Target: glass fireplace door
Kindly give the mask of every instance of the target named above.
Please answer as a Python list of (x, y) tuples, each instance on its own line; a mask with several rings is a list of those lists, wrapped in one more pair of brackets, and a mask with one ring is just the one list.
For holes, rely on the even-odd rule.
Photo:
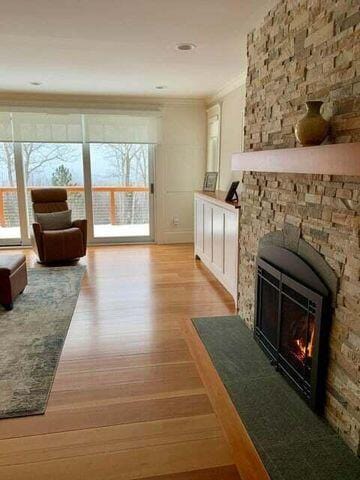
[[(304, 284), (292, 278), (264, 260), (258, 257), (257, 264), (256, 317), (255, 338), (271, 359), (271, 363), (283, 374), (310, 405), (314, 410), (322, 403), (323, 381), (322, 371), (325, 367), (325, 355), (318, 355), (321, 348), (325, 353), (325, 346), (324, 341), (327, 335), (326, 325), (320, 336), (322, 321), (328, 315), (324, 308), (324, 297)], [(303, 264), (307, 279), (313, 274), (309, 267), (302, 260), (291, 257), (293, 263)], [(299, 276), (300, 270), (295, 270)]]
[(281, 318), (281, 327), (279, 352), (294, 370), (300, 373), (303, 378), (308, 378), (311, 368), (311, 363), (313, 346), (315, 335), (315, 328), (314, 317), (310, 313), (308, 307), (308, 300), (287, 286), (282, 296), (281, 309), (282, 309)]

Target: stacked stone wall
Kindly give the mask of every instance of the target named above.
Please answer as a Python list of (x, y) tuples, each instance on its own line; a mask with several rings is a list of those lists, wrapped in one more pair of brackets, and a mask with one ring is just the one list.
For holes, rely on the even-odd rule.
[(360, 414), (360, 177), (333, 177), (326, 175), (313, 175), (258, 173), (244, 173), (241, 199), (242, 211), (240, 220), (239, 257), (239, 314), (252, 329), (254, 324), (254, 303), (256, 264), (259, 241), (264, 235), (272, 231), (283, 230), (286, 224), (291, 224), (300, 229), (302, 238), (314, 247), (332, 268), (339, 279), (339, 288), (333, 311), (330, 341), (330, 360), (327, 383), (326, 417), (335, 429), (339, 432), (354, 451), (359, 454)]
[(249, 34), (247, 47), (248, 57), (248, 69), (246, 95), (245, 151), (295, 147), (294, 124), (305, 114), (305, 101), (319, 99), (324, 101), (323, 112), (325, 117), (331, 117), (331, 141), (339, 143), (360, 141), (360, 0), (283, 0), (266, 17), (261, 27)]
[[(330, 361), (327, 382), (326, 418), (356, 453), (360, 454), (360, 193), (360, 177), (346, 177), (322, 175), (296, 175), (248, 172), (244, 174), (240, 223), (239, 258), (239, 312), (251, 329), (254, 324), (255, 265), (259, 242), (262, 236), (269, 232), (283, 229), (287, 223), (300, 228), (302, 238), (311, 244), (324, 258), (333, 269), (339, 280), (339, 288), (333, 313), (330, 341)], [(298, 119), (304, 115), (306, 100), (324, 100), (323, 115), (331, 120), (331, 133), (328, 143), (360, 142), (360, 0), (282, 0), (268, 14), (260, 27), (248, 35), (248, 69), (246, 89), (245, 132), (245, 151), (296, 147), (294, 127)]]

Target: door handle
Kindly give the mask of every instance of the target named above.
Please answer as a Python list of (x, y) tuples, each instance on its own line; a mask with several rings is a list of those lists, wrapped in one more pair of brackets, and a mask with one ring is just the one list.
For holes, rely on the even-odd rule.
[(150, 186), (150, 193), (153, 194), (154, 194), (154, 183), (151, 183)]

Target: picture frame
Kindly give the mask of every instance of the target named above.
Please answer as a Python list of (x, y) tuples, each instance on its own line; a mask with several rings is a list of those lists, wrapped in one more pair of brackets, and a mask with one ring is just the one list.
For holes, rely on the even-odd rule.
[(228, 192), (226, 196), (225, 201), (229, 202), (238, 201), (238, 197), (237, 190), (238, 187), (240, 182), (239, 181), (235, 181), (233, 182), (232, 182), (229, 188)]
[(203, 186), (203, 191), (206, 192), (210, 192), (214, 193), (216, 190), (218, 172), (206, 172), (205, 175)]

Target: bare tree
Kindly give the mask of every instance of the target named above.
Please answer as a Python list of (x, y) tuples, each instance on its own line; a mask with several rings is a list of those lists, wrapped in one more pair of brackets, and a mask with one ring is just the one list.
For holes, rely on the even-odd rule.
[[(63, 163), (68, 163), (75, 160), (73, 149), (70, 145), (62, 144), (53, 144), (31, 143), (22, 143), (22, 153), (25, 179), (27, 184), (31, 175), (35, 172), (41, 172), (44, 167), (51, 162), (60, 161)], [(14, 160), (13, 143), (2, 143), (2, 155), (0, 155), (0, 163), (3, 164), (7, 171), (8, 181), (10, 186), (16, 186), (14, 164)]]
[(0, 163), (3, 164), (7, 172), (7, 174), (9, 186), (16, 186), (15, 183), (14, 159), (13, 147), (13, 143), (3, 143), (1, 144), (2, 148), (2, 154), (0, 154)]
[[(108, 144), (102, 146), (103, 151), (103, 155), (107, 169), (104, 178), (109, 179), (109, 178), (116, 179), (116, 183), (121, 186), (144, 186), (148, 185), (148, 146), (141, 144)], [(134, 223), (136, 214), (136, 210), (147, 208), (147, 200), (141, 198), (141, 204), (137, 205), (136, 201), (138, 196), (135, 192), (128, 192), (120, 194), (123, 201), (120, 204), (119, 214), (121, 219), (125, 219), (125, 223)]]
[(149, 178), (148, 177), (149, 173), (148, 162), (148, 146), (146, 145), (141, 145), (141, 147), (138, 152), (136, 167), (136, 176), (139, 180), (140, 184), (143, 186), (147, 186), (149, 182)]
[(30, 143), (23, 143), (22, 147), (25, 179), (27, 184), (31, 175), (35, 172), (41, 172), (44, 167), (52, 162), (56, 162), (69, 163), (75, 160), (74, 153), (71, 145), (61, 144), (52, 144)]

